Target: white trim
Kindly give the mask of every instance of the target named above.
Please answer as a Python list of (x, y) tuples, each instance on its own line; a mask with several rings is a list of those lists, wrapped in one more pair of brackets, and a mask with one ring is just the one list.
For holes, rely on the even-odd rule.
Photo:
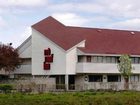
[(72, 47), (65, 52), (67, 53), (75, 48), (80, 45), (80, 44), (85, 43), (86, 40), (82, 40), (82, 41)]
[(29, 36), (24, 42), (17, 47), (17, 51), (19, 49), (23, 46), (30, 40), (31, 40), (32, 36)]
[(20, 51), (19, 51), (24, 45), (30, 41), (31, 41), (31, 38), (33, 37), (29, 36), (17, 49), (19, 54), (21, 54), (23, 52), (33, 44), (31, 43), (23, 49)]
[(79, 49), (77, 47), (77, 55), (85, 55), (85, 53)]

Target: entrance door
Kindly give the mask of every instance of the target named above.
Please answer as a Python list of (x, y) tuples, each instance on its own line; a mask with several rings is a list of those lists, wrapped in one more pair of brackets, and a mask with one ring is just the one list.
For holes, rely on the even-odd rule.
[(75, 75), (69, 75), (69, 90), (74, 90), (75, 88)]
[(63, 75), (57, 75), (56, 78), (56, 89), (65, 89), (65, 76)]

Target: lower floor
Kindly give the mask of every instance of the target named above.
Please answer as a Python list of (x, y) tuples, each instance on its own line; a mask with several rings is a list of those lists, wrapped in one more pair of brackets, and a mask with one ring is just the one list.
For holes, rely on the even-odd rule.
[[(65, 84), (65, 88), (68, 90), (85, 90), (96, 89), (94, 90), (101, 89), (112, 89), (123, 90), (124, 88), (124, 82), (125, 84), (124, 80), (123, 76), (122, 76), (119, 74), (80, 74), (76, 75), (63, 75), (55, 76), (57, 89), (63, 88), (60, 86), (63, 84)], [(130, 84), (129, 88), (132, 89), (132, 88), (136, 88), (136, 85), (139, 85), (139, 88), (140, 86), (140, 84), (137, 83), (140, 83), (140, 75), (139, 74), (135, 74), (135, 75), (130, 76), (129, 81), (129, 86)], [(140, 87), (139, 89), (140, 91)]]
[[(44, 87), (40, 87), (42, 88), (40, 89), (45, 88), (45, 90), (77, 90), (75, 91), (89, 90), (93, 89), (94, 90), (105, 89), (120, 90), (124, 90), (124, 84), (125, 84), (123, 76), (122, 76), (119, 74), (92, 74), (88, 73), (90, 74), (86, 74), (68, 75), (53, 75), (45, 76), (47, 75), (41, 76), (37, 75), (33, 76), (30, 74), (19, 75), (19, 74), (14, 76), (16, 80), (23, 80), (22, 81), (20, 81), (20, 85), (23, 82), (25, 84), (30, 84), (30, 82), (35, 83), (35, 84), (43, 86)], [(129, 89), (138, 90), (140, 91), (140, 74), (134, 74), (130, 76), (129, 81)]]

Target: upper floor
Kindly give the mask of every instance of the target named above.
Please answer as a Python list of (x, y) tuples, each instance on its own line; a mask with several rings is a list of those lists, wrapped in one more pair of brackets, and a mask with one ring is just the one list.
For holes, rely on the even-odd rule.
[[(94, 55), (90, 56), (92, 55), (78, 55), (77, 58), (76, 73), (121, 73), (118, 70), (118, 68), (119, 56), (103, 56), (99, 55), (101, 56)], [(132, 73), (140, 73), (140, 57), (137, 56), (133, 57), (135, 56), (131, 57), (130, 57), (132, 64)]]
[[(99, 55), (101, 56), (93, 55), (78, 55), (77, 58), (77, 62), (80, 63), (87, 63), (85, 62), (90, 63), (118, 63), (119, 61), (119, 57), (121, 56), (105, 56)], [(130, 57), (132, 64), (140, 64), (140, 57)]]

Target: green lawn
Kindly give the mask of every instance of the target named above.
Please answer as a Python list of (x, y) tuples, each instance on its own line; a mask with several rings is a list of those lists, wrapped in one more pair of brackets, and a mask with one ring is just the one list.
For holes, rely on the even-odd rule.
[(140, 105), (140, 92), (78, 92), (74, 93), (55, 93), (37, 94), (29, 94), (31, 95), (25, 94), (16, 93), (14, 94), (0, 94), (0, 105)]

